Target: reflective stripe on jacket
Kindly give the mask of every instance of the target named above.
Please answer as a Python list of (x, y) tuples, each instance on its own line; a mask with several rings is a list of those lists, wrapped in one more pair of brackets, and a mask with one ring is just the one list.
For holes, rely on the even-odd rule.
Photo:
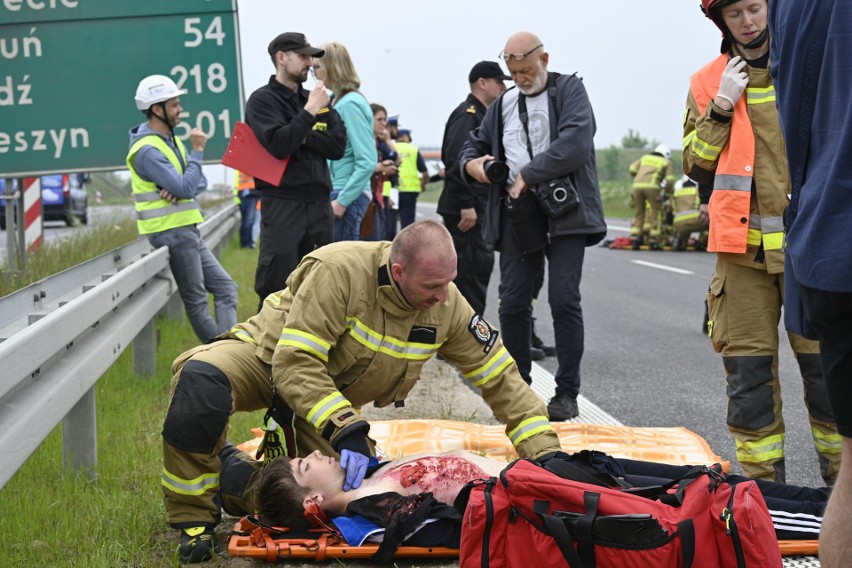
[(180, 139), (175, 138), (175, 142), (183, 160), (179, 159), (174, 150), (160, 137), (153, 134), (140, 138), (132, 144), (126, 159), (127, 166), (131, 174), (131, 183), (137, 217), (137, 228), (140, 235), (158, 233), (169, 229), (202, 223), (203, 216), (195, 199), (181, 199), (176, 204), (159, 196), (160, 189), (156, 183), (142, 179), (133, 167), (133, 158), (144, 146), (153, 146), (165, 156), (178, 172), (183, 174), (187, 156), (185, 148)]

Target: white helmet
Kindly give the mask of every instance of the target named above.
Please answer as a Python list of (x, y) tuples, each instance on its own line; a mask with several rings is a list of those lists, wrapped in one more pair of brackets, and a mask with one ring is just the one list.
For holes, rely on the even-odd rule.
[(153, 105), (187, 93), (187, 90), (180, 90), (172, 79), (163, 75), (151, 75), (141, 80), (137, 88), (135, 98), (137, 108), (141, 111), (145, 111)]
[(658, 144), (654, 150), (654, 152), (661, 155), (667, 159), (671, 159), (671, 151), (667, 146), (663, 144)]

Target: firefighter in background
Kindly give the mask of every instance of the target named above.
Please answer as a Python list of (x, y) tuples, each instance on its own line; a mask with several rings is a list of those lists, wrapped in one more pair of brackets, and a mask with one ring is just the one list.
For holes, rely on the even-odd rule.
[[(637, 250), (645, 241), (646, 232), (648, 237), (647, 242), (650, 248), (656, 250), (660, 250), (661, 224), (661, 190), (668, 175), (671, 167), (670, 163), (671, 153), (667, 146), (660, 144), (655, 148), (653, 152), (645, 155), (631, 164), (629, 170), (633, 180), (634, 219), (631, 228), (631, 237), (633, 241), (633, 250)], [(651, 206), (649, 216), (646, 220), (646, 202)]]
[(672, 217), (672, 235), (671, 248), (675, 251), (681, 251), (686, 249), (692, 233), (700, 233), (694, 242), (694, 250), (706, 250), (707, 233), (708, 225), (700, 216), (699, 210), (700, 202), (697, 184), (685, 174), (681, 179), (676, 182), (670, 202)]
[[(699, 217), (709, 216), (708, 250), (718, 254), (708, 296), (710, 320), (708, 324), (712, 345), (723, 357), (728, 397), (727, 426), (735, 438), (737, 458), (746, 476), (785, 482), (784, 442), (785, 434), (778, 370), (778, 329), (783, 299), (783, 214), (791, 187), (769, 65), (769, 47), (767, 21), (767, 0), (702, 0), (702, 11), (723, 31), (722, 54), (692, 75), (686, 111), (683, 147), (684, 173), (698, 183), (701, 200)], [(805, 400), (822, 476), (827, 484), (833, 483), (839, 468), (841, 442), (828, 400), (817, 343), (788, 332), (803, 380)]]
[(255, 248), (256, 245), (253, 233), (255, 218), (259, 213), (258, 211), (259, 193), (255, 188), (254, 178), (250, 175), (236, 170), (235, 174), (234, 201), (239, 206), (241, 215), (240, 238), (240, 244), (241, 248)]

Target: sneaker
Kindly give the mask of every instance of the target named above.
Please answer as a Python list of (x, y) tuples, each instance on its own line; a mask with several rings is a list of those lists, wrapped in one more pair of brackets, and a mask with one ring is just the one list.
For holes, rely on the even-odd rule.
[(203, 526), (187, 528), (181, 529), (181, 541), (178, 551), (181, 562), (188, 563), (199, 563), (212, 559), (216, 552), (216, 537), (212, 528)]
[(531, 346), (530, 349), (530, 357), (531, 361), (538, 361), (543, 360), (546, 356), (545, 352), (541, 349)]
[(552, 398), (547, 407), (548, 416), (551, 421), (565, 421), (577, 417), (579, 413), (576, 397), (572, 397), (567, 394), (557, 394)]

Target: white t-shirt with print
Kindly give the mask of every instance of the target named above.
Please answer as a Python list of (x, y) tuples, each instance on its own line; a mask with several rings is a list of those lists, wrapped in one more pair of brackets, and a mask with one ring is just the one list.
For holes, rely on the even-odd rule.
[[(503, 128), (503, 145), (505, 153), (506, 162), (509, 168), (508, 187), (512, 184), (520, 171), (531, 160), (527, 146), (527, 137), (522, 123), (519, 117), (518, 98), (521, 92), (516, 88), (507, 91), (502, 100)], [(550, 145), (550, 132), (548, 98), (548, 92), (546, 88), (543, 92), (533, 97), (526, 97), (529, 133), (534, 156), (546, 151)]]

